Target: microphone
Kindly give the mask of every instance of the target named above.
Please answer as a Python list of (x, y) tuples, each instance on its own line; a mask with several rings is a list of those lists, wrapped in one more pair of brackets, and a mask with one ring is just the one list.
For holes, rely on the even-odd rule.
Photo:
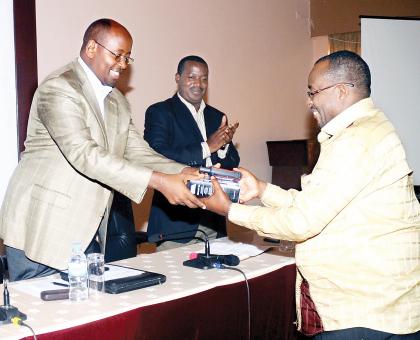
[(204, 235), (205, 239), (205, 253), (198, 253), (196, 258), (187, 260), (182, 263), (184, 264), (182, 265), (200, 269), (223, 268), (223, 264), (230, 266), (234, 266), (238, 265), (240, 261), (238, 257), (234, 255), (215, 255), (210, 253), (210, 243), (207, 234), (203, 230), (197, 229)]
[[(214, 268), (214, 264), (226, 265), (231, 266), (235, 266), (239, 264), (240, 260), (238, 256), (231, 254), (227, 255), (211, 255), (211, 261), (210, 261)], [(189, 257), (190, 260), (193, 260), (199, 258), (199, 257), (207, 259), (210, 258), (203, 255), (204, 254), (191, 253)]]
[(238, 256), (231, 254), (227, 255), (216, 255), (216, 262), (218, 262), (218, 263), (230, 266), (237, 266), (240, 262), (240, 260)]
[[(222, 268), (222, 265), (235, 266), (239, 264), (240, 262), (239, 258), (235, 255), (219, 255), (211, 254), (210, 249), (210, 243), (207, 234), (203, 230), (199, 229), (193, 229), (195, 230), (190, 230), (179, 232), (164, 234), (154, 234), (148, 237), (149, 242), (154, 243), (161, 241), (162, 242), (172, 240), (179, 240), (188, 238), (200, 240), (204, 242), (204, 254), (202, 253), (195, 254), (196, 256), (187, 260), (183, 262), (183, 265), (195, 268), (201, 269)], [(197, 232), (197, 231), (201, 232), (204, 238), (195, 236), (191, 237), (192, 236), (179, 237), (173, 238), (173, 236)]]
[(21, 312), (15, 307), (10, 304), (10, 297), (8, 289), (8, 274), (7, 261), (6, 257), (0, 257), (0, 260), (3, 271), (3, 283), (4, 287), (3, 296), (4, 304), (0, 308), (0, 325), (7, 324), (14, 322), (18, 320), (22, 321), (27, 319), (27, 316)]
[(237, 266), (240, 262), (239, 258), (235, 255), (229, 254), (231, 255), (212, 255), (206, 256), (205, 254), (199, 253), (196, 258), (190, 259), (183, 262), (183, 265), (186, 266), (204, 270), (214, 268), (218, 268), (220, 269), (227, 268), (223, 265), (232, 266)]

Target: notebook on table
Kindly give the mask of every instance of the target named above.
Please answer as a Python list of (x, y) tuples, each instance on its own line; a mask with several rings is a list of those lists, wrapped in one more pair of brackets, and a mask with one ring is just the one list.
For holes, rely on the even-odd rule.
[[(165, 283), (167, 277), (163, 274), (152, 272), (111, 264), (106, 264), (105, 267), (105, 278), (104, 276), (105, 285), (104, 289), (106, 293), (115, 294), (126, 292), (159, 284)], [(61, 278), (68, 281), (68, 273), (66, 271), (60, 273)]]

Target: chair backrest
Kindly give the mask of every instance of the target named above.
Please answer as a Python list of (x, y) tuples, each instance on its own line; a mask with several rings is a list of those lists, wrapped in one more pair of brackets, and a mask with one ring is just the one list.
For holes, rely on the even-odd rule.
[(6, 255), (0, 255), (0, 283), (3, 283), (3, 279), (8, 269), (7, 266), (7, 260)]
[(110, 262), (120, 260), (131, 257), (135, 257), (137, 254), (137, 248), (136, 233), (131, 202), (128, 198), (117, 192), (115, 192), (112, 206), (110, 212), (107, 231), (107, 235), (105, 255), (105, 262)]

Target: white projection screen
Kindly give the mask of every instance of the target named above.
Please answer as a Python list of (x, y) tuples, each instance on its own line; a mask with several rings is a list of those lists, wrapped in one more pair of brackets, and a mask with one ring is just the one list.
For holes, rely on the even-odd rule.
[(406, 149), (409, 165), (414, 171), (414, 185), (420, 185), (420, 57), (420, 20), (414, 20), (394, 18), (365, 18), (361, 17), (361, 38), (362, 56), (370, 67), (372, 78), (372, 97), (376, 105), (383, 110), (395, 127)]

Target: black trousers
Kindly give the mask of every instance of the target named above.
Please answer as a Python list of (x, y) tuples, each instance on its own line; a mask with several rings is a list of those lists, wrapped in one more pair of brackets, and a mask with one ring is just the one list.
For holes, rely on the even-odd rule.
[(317, 335), (312, 338), (314, 340), (420, 340), (420, 331), (412, 334), (402, 334), (402, 335), (383, 332), (367, 328), (357, 327), (355, 328), (350, 328), (341, 330), (331, 331), (324, 332)]
[[(25, 253), (21, 250), (14, 248), (6, 246), (6, 256), (7, 262), (8, 276), (10, 281), (16, 281), (38, 277), (48, 276), (59, 272), (58, 270), (53, 268), (31, 260), (26, 257)], [(100, 252), (100, 247), (98, 242), (94, 238), (87, 248), (84, 254), (95, 253)]]

